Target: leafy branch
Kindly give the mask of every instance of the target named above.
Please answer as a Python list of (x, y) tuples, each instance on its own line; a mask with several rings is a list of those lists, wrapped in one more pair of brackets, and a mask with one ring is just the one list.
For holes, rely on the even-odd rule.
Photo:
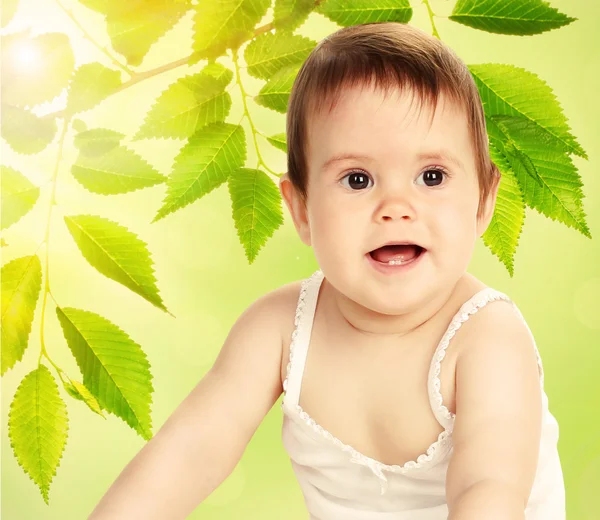
[(277, 177), (281, 177), (282, 175), (275, 172), (266, 165), (261, 155), (259, 146), (256, 139), (257, 131), (250, 114), (247, 103), (246, 98), (250, 97), (245, 90), (241, 78), (238, 57), (238, 51), (234, 50), (232, 53), (232, 58), (234, 63), (236, 74), (236, 82), (239, 87), (244, 110), (244, 116), (246, 117), (251, 128), (253, 140), (258, 160), (257, 169), (262, 166), (270, 173)]
[[(163, 0), (134, 2), (78, 0), (102, 15), (113, 51), (99, 45), (60, 0), (57, 4), (116, 69), (93, 61), (76, 67), (68, 37), (51, 32), (31, 37), (28, 31), (3, 35), (2, 136), (18, 155), (36, 155), (54, 141), (62, 118), (44, 239), (33, 254), (13, 259), (2, 266), (2, 375), (23, 360), (44, 278), (40, 332), (41, 348), (37, 367), (23, 378), (10, 405), (9, 438), (18, 462), (39, 487), (45, 502), (49, 504), (49, 488), (65, 448), (68, 429), (67, 408), (52, 374), (42, 362), (44, 356), (54, 368), (67, 393), (104, 418), (104, 410), (115, 415), (146, 440), (151, 438), (152, 373), (143, 348), (107, 318), (83, 309), (60, 306), (51, 292), (49, 270), (50, 225), (63, 149), (71, 127), (78, 154), (69, 171), (84, 190), (106, 197), (165, 184), (166, 195), (152, 222), (179, 211), (226, 183), (231, 201), (231, 217), (250, 265), (283, 222), (281, 196), (272, 176), (281, 177), (264, 163), (257, 134), (278, 150), (288, 152), (285, 132), (267, 135), (256, 126), (246, 99), (251, 97), (261, 107), (284, 115), (298, 70), (318, 42), (294, 32), (312, 15), (325, 17), (342, 26), (385, 21), (408, 23), (414, 11), (408, 0), (274, 0), (272, 21), (258, 27), (270, 6), (271, 0), (244, 0), (228, 3), (209, 0), (193, 5), (191, 0)], [(534, 73), (510, 64), (468, 65), (484, 105), (491, 157), (502, 173), (495, 213), (482, 241), (514, 275), (514, 260), (527, 206), (592, 238), (582, 206), (583, 185), (570, 155), (588, 158), (571, 131), (552, 89)], [(135, 233), (102, 215), (67, 215), (63, 221), (84, 259), (101, 274), (142, 298), (159, 310), (172, 315), (160, 296), (149, 249)], [(474, 29), (501, 34), (534, 35), (567, 25), (575, 21), (541, 0), (457, 0), (449, 20)], [(187, 71), (161, 91), (133, 137), (109, 128), (88, 128), (80, 116), (126, 88), (181, 66), (203, 64), (198, 72)], [(41, 190), (14, 166), (2, 165), (2, 230), (13, 226), (36, 205)], [(148, 51), (190, 10), (194, 17), (194, 32), (190, 55), (149, 70), (137, 70)], [(81, 372), (81, 381), (69, 377), (49, 356), (44, 333), (48, 295), (54, 301), (63, 336)], [(162, 174), (128, 146), (129, 141), (175, 138), (183, 143), (168, 174)], [(66, 88), (66, 108), (42, 117), (33, 114), (32, 107), (52, 100)], [(44, 65), (25, 74), (8, 57), (24, 54), (41, 55)], [(257, 157), (256, 169), (246, 167), (248, 137), (240, 123), (246, 118)], [(231, 95), (238, 91), (244, 111), (239, 121), (230, 122)], [(258, 93), (248, 93), (240, 72), (244, 67), (247, 74), (264, 82)], [(423, 0), (435, 38), (440, 39), (429, 0)], [(43, 268), (37, 253), (42, 244), (47, 245)], [(218, 61), (231, 55), (233, 70)], [(8, 10), (2, 22), (6, 26), (15, 11)], [(122, 82), (122, 70), (131, 77)], [(126, 66), (112, 54), (123, 56)]]
[(55, 0), (59, 6), (75, 24), (81, 31), (86, 38), (101, 52), (107, 56), (112, 63), (123, 70), (131, 76), (135, 76), (137, 73), (122, 63), (118, 60), (110, 53), (106, 47), (102, 46), (97, 42), (79, 22), (74, 15), (72, 11), (64, 7), (60, 0)]
[[(112, 91), (112, 93), (106, 96), (107, 98), (137, 84), (146, 80), (184, 65), (192, 65), (198, 60), (198, 53), (194, 52), (184, 57), (146, 71), (137, 72), (127, 68), (127, 72), (130, 74), (131, 78), (121, 84)], [(277, 28), (275, 23), (270, 22), (255, 29), (254, 34), (254, 38), (262, 34), (270, 32)], [(61, 111), (51, 112), (42, 117), (47, 119), (62, 118), (67, 115), (62, 109)], [(316, 0), (314, 3), (315, 7), (322, 3), (324, 0)], [(211, 54), (213, 49), (209, 49), (207, 54)], [(104, 48), (100, 49), (104, 52)], [(110, 55), (111, 61), (113, 58)], [(95, 45), (99, 48), (101, 46)], [(286, 20), (291, 18), (290, 16)]]

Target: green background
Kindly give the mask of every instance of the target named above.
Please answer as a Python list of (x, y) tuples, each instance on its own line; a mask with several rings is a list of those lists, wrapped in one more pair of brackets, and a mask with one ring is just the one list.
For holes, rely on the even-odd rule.
[[(318, 267), (311, 249), (301, 244), (286, 208), (284, 222), (249, 267), (234, 227), (226, 184), (198, 201), (156, 223), (149, 224), (164, 198), (165, 185), (108, 197), (88, 193), (70, 176), (70, 166), (77, 156), (69, 132), (59, 175), (50, 239), (50, 286), (60, 305), (83, 308), (101, 314), (124, 329), (147, 353), (154, 379), (152, 415), (155, 433), (211, 366), (233, 322), (253, 300), (280, 285), (310, 276)], [(597, 384), (600, 367), (599, 243), (528, 208), (515, 260), (514, 278), (479, 240), (469, 270), (488, 285), (506, 293), (518, 304), (535, 336), (546, 374), (545, 386), (550, 408), (560, 427), (559, 451), (565, 478), (568, 520), (600, 519), (600, 391)], [(491, 62), (512, 64), (534, 72), (551, 86), (589, 160), (573, 157), (584, 184), (584, 207), (592, 237), (600, 230), (599, 90), (600, 38), (597, 28), (600, 6), (591, 0), (553, 0), (550, 5), (579, 20), (561, 29), (530, 37), (495, 35), (472, 29), (439, 17), (435, 21), (441, 37), (468, 64)], [(2, 379), (2, 519), (85, 519), (126, 464), (142, 447), (145, 442), (119, 419), (109, 414), (106, 421), (61, 391), (68, 405), (69, 425), (67, 445), (50, 490), (50, 506), (45, 505), (38, 489), (16, 462), (7, 436), (8, 409), (20, 380), (38, 364), (40, 304), (24, 358)], [(280, 441), (282, 416), (278, 401), (258, 430), (233, 474), (188, 518), (218, 519), (250, 518), (295, 520), (307, 518), (302, 496)], [(83, 213), (101, 215), (126, 226), (149, 245), (161, 294), (174, 319), (120, 285), (99, 275), (82, 257), (64, 225), (63, 216)], [(107, 127), (133, 136), (156, 97), (177, 78), (201, 69), (202, 62), (190, 68), (180, 67), (118, 93), (81, 116), (89, 128)], [(56, 30), (70, 35), (77, 65), (91, 61), (108, 62), (54, 2), (24, 1), (5, 33), (32, 27), (33, 34)], [(10, 246), (2, 249), (2, 263), (33, 252), (43, 238), (50, 194), (49, 183), (33, 211), (3, 234)], [(190, 54), (193, 19), (190, 13), (147, 54), (140, 71), (152, 68)], [(2, 162), (20, 170), (39, 186), (50, 178), (57, 151), (56, 142), (35, 156), (18, 156), (2, 142)], [(48, 354), (73, 377), (80, 379), (79, 370), (65, 342), (50, 301), (45, 333)], [(183, 142), (167, 140), (147, 140), (126, 144), (166, 175)], [(285, 117), (249, 102), (254, 123), (267, 136), (285, 131)], [(101, 16), (72, 1), (69, 5), (76, 17), (103, 45), (110, 45)], [(337, 29), (336, 25), (314, 12), (297, 33), (319, 40)], [(285, 155), (261, 139), (261, 153), (272, 170), (285, 171)], [(410, 23), (432, 33), (425, 6), (413, 0), (414, 15)], [(232, 89), (233, 105), (228, 121), (237, 122), (243, 112), (238, 90)], [(449, 15), (455, 2), (432, 0), (432, 9), (440, 16)], [(256, 94), (262, 83), (244, 73), (246, 91)], [(60, 108), (63, 98), (35, 109), (39, 115)], [(256, 164), (253, 146), (248, 146), (248, 167)], [(219, 62), (232, 67), (230, 60), (220, 57)], [(263, 22), (271, 21), (271, 9)]]

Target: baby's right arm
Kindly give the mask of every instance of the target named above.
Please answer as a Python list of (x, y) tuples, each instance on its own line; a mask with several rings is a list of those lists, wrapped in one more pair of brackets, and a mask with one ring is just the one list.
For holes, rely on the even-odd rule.
[(258, 299), (245, 310), (234, 324), (213, 366), (175, 410), (160, 429), (126, 466), (95, 508), (88, 520), (173, 520), (184, 519), (232, 472), (261, 421), (282, 393), (281, 376), (282, 338), (282, 314), (286, 308), (284, 301), (284, 291), (282, 287)]

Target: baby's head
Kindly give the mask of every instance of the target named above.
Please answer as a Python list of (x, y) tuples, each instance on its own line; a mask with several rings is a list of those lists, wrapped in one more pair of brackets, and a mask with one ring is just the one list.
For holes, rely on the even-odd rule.
[[(452, 288), (466, 271), (477, 239), (485, 232), (493, 214), (500, 174), (490, 157), (483, 109), (477, 88), (465, 64), (443, 43), (409, 24), (381, 23), (343, 28), (325, 39), (316, 47), (300, 69), (290, 97), (287, 116), (288, 171), (279, 184), (302, 241), (313, 247), (319, 266), (332, 284), (349, 297), (383, 313), (393, 313), (395, 306), (384, 299), (400, 286), (424, 296), (435, 290)], [(369, 252), (390, 241), (407, 242), (423, 246), (426, 250), (412, 267), (406, 266), (395, 274), (387, 276), (372, 267)], [(367, 294), (362, 286), (366, 276), (379, 281), (378, 294)]]

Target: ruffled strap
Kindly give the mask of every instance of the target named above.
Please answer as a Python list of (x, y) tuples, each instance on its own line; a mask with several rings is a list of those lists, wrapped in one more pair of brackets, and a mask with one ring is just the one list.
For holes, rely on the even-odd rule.
[(310, 277), (303, 280), (297, 304), (295, 316), (295, 325), (289, 349), (289, 360), (286, 370), (286, 377), (283, 383), (283, 388), (285, 395), (281, 405), (293, 408), (298, 405), (302, 380), (315, 314), (319, 290), (324, 277), (322, 271), (318, 270)]
[(540, 375), (540, 383), (543, 390), (544, 383), (544, 374), (540, 355), (532, 333), (522, 314), (514, 302), (505, 294), (490, 287), (486, 287), (474, 295), (462, 305), (451, 321), (445, 333), (437, 347), (431, 362), (428, 379), (428, 390), (431, 407), (438, 421), (447, 431), (452, 432), (456, 415), (449, 411), (444, 404), (440, 389), (440, 379), (441, 363), (445, 356), (447, 347), (457, 331), (468, 318), (490, 302), (501, 300), (509, 302), (528, 330), (534, 344)]

